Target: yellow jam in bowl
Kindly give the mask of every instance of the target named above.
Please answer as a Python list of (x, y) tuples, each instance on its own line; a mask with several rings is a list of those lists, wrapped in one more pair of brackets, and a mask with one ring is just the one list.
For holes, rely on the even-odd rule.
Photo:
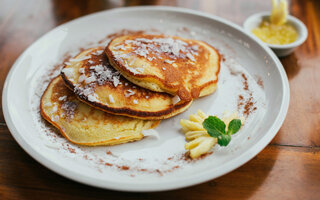
[(298, 36), (298, 33), (296, 29), (291, 25), (287, 23), (284, 23), (280, 25), (271, 23), (267, 20), (263, 20), (261, 24), (256, 28), (252, 29), (252, 33), (262, 40), (262, 41), (266, 43), (279, 45), (288, 44), (293, 42), (297, 40)]

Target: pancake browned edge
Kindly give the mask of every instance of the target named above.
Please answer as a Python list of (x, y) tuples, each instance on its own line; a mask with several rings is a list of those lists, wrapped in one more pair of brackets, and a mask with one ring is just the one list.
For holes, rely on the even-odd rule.
[(40, 107), (40, 112), (42, 117), (58, 129), (63, 136), (71, 142), (77, 144), (90, 146), (103, 145), (115, 145), (140, 140), (144, 137), (143, 130), (154, 128), (161, 122), (159, 121), (134, 119), (129, 117), (114, 115), (103, 112), (85, 104), (78, 100), (74, 94), (65, 86), (64, 82), (60, 76), (58, 76), (51, 81), (41, 98)]
[[(83, 51), (73, 59), (73, 62), (65, 66), (61, 72), (61, 75), (67, 87), (71, 89), (81, 101), (103, 111), (113, 114), (127, 116), (140, 119), (156, 120), (170, 118), (188, 109), (192, 103), (192, 101), (180, 101), (174, 102), (175, 97), (166, 93), (155, 92), (138, 86), (133, 84), (120, 75), (109, 63), (107, 56), (103, 52), (104, 47), (99, 47), (95, 48), (91, 48)], [(103, 80), (97, 72), (108, 72), (109, 76), (109, 79)], [(95, 81), (86, 83), (86, 79), (94, 76)], [(90, 90), (95, 91), (91, 94), (85, 94), (84, 90)], [(131, 95), (128, 95), (127, 91), (131, 91)], [(112, 98), (112, 102), (110, 99), (110, 94)], [(114, 79), (117, 80), (115, 85)]]
[[(181, 38), (176, 36), (154, 35), (128, 35), (119, 37), (112, 39), (105, 49), (105, 52), (109, 59), (111, 65), (121, 73), (128, 80), (135, 84), (153, 91), (164, 92), (179, 96), (181, 100), (187, 101), (213, 93), (217, 87), (218, 75), (220, 71), (220, 56), (218, 51), (208, 44), (202, 41)], [(146, 66), (140, 71), (141, 66)]]

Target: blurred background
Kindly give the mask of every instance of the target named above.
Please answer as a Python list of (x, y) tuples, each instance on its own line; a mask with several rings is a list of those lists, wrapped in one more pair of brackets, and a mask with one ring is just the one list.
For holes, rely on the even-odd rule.
[[(38, 163), (22, 150), (12, 137), (6, 125), (2, 111), (2, 105), (0, 101), (0, 199), (91, 199), (170, 199), (174, 198), (183, 199), (268, 199), (320, 199), (320, 177), (319, 173), (320, 165), (320, 67), (320, 0), (289, 0), (289, 8), (290, 14), (298, 18), (307, 26), (309, 33), (307, 41), (288, 56), (280, 59), (285, 69), (289, 79), (291, 96), (289, 110), (285, 122), (275, 138), (263, 151), (245, 165), (230, 173), (214, 180), (192, 187), (179, 190), (157, 193), (124, 193), (98, 189), (83, 185), (64, 178), (52, 172)], [(25, 49), (40, 37), (57, 26), (87, 14), (119, 7), (145, 5), (159, 5), (183, 7), (201, 11), (225, 18), (241, 26), (245, 19), (254, 13), (271, 10), (271, 0), (0, 0), (0, 99), (5, 79), (14, 62)]]

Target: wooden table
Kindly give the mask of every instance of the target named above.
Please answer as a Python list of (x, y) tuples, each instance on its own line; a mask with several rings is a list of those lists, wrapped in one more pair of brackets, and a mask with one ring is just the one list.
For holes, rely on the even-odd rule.
[[(52, 172), (35, 161), (15, 142), (8, 129), (4, 120), (1, 106), (0, 117), (0, 199), (113, 199), (236, 199), (320, 199), (320, 40), (320, 1), (314, 0), (292, 0), (290, 4), (290, 13), (299, 18), (308, 26), (309, 36), (306, 42), (288, 57), (281, 59), (289, 78), (291, 94), (290, 106), (285, 122), (274, 140), (258, 155), (242, 167), (220, 178), (192, 187), (168, 192), (150, 193), (128, 193), (103, 190), (87, 186), (71, 181)], [(46, 32), (63, 23), (87, 14), (116, 7), (142, 5), (165, 5), (186, 7), (206, 12), (223, 17), (240, 25), (250, 15), (259, 11), (270, 10), (272, 1), (260, 0), (203, 0), (195, 1), (154, 0), (145, 1), (139, 0), (125, 1), (109, 0), (93, 0), (89, 1), (81, 0), (0, 0), (0, 95), (7, 74), (17, 57), (32, 43)]]

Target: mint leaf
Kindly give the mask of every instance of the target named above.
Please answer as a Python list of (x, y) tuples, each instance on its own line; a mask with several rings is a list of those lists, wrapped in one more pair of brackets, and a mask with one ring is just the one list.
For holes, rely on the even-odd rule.
[(218, 144), (221, 146), (227, 146), (231, 140), (231, 136), (229, 135), (220, 135), (218, 138)]
[(239, 130), (241, 127), (241, 120), (239, 119), (234, 119), (229, 123), (228, 128), (227, 134), (230, 135), (234, 134), (239, 131)]
[(224, 122), (217, 117), (215, 116), (209, 116), (208, 118), (204, 120), (203, 125), (203, 127), (207, 130), (208, 134), (212, 137), (218, 138), (220, 136), (225, 134), (225, 130), (226, 126)]
[(230, 143), (231, 139), (231, 135), (236, 133), (237, 132), (238, 132), (241, 127), (241, 120), (239, 119), (234, 119), (229, 123), (227, 132), (225, 131), (226, 127), (225, 123), (217, 117), (215, 116), (210, 116), (206, 119), (205, 119), (202, 125), (207, 130), (208, 134), (212, 137), (217, 138), (219, 146), (226, 146)]

